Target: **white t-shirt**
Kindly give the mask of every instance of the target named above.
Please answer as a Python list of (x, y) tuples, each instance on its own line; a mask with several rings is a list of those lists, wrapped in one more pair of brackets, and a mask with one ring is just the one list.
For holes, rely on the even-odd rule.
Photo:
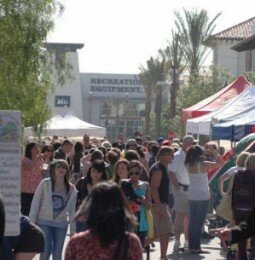
[(171, 164), (168, 164), (168, 171), (174, 172), (178, 182), (184, 185), (189, 185), (190, 181), (189, 180), (189, 175), (187, 169), (185, 165), (186, 153), (181, 149), (174, 154), (174, 158)]

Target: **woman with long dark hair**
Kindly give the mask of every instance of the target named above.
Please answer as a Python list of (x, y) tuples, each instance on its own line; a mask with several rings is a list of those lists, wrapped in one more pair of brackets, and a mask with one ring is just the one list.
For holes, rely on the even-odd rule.
[[(92, 164), (92, 165), (88, 171), (87, 176), (82, 178), (77, 182), (76, 187), (78, 191), (76, 206), (77, 210), (83, 201), (88, 195), (90, 193), (94, 186), (100, 182), (108, 180), (105, 164), (103, 160), (95, 160)], [(87, 227), (82, 223), (78, 221), (77, 222), (77, 230), (75, 231), (79, 232), (84, 231)]]
[(83, 155), (83, 150), (84, 148), (82, 143), (80, 142), (76, 142), (74, 146), (74, 152), (72, 158), (72, 175), (71, 179), (74, 184), (76, 184), (77, 180), (81, 177), (81, 163), (80, 161), (82, 157), (83, 159), (84, 153)]
[(83, 218), (88, 230), (84, 232), (77, 234), (69, 241), (65, 254), (65, 260), (101, 260), (105, 259), (120, 260), (128, 259), (129, 260), (142, 260), (142, 249), (138, 238), (135, 234), (130, 232), (134, 228), (135, 222), (134, 216), (130, 214), (127, 206), (125, 202), (124, 196), (117, 184), (104, 182), (96, 185), (80, 207), (76, 217)]
[(21, 213), (24, 215), (28, 216), (29, 214), (31, 203), (35, 192), (39, 184), (42, 180), (44, 176), (45, 171), (43, 169), (43, 160), (40, 154), (39, 146), (37, 142), (29, 142), (26, 146), (25, 150), (25, 154), (21, 162)]
[(69, 181), (69, 177), (70, 169), (68, 163), (64, 160), (53, 161), (49, 167), (50, 173), (50, 178), (45, 179), (41, 182), (36, 191), (33, 199), (29, 216), (32, 222), (36, 223), (42, 230), (45, 236), (45, 247), (43, 252), (40, 257), (41, 260), (48, 260), (52, 252), (53, 256), (53, 260), (61, 260), (62, 252), (63, 247), (67, 231), (68, 221), (70, 221), (70, 235), (72, 236), (75, 232), (76, 226), (74, 218), (75, 216), (75, 207), (77, 196), (77, 192), (74, 186)]
[(208, 181), (207, 170), (223, 165), (224, 161), (222, 159), (220, 155), (218, 155), (216, 150), (212, 151), (216, 162), (204, 161), (205, 155), (204, 151), (199, 145), (194, 145), (187, 150), (185, 164), (187, 168), (189, 174), (190, 184), (188, 190), (189, 209), (190, 215), (190, 220), (188, 234), (189, 243), (189, 247), (190, 253), (197, 254), (210, 253), (201, 249), (200, 237), (203, 225), (206, 218), (210, 196)]

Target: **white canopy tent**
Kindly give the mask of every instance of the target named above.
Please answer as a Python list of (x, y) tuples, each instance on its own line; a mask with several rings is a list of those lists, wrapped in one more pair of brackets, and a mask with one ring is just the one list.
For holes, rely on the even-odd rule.
[[(106, 135), (106, 129), (105, 127), (101, 127), (88, 123), (69, 113), (64, 116), (58, 115), (55, 116), (49, 120), (45, 122), (43, 129), (43, 133), (48, 136), (52, 136), (52, 135), (56, 134), (60, 136), (64, 136), (69, 138), (73, 137), (82, 136), (85, 134), (87, 134), (94, 137), (105, 137)], [(32, 127), (26, 127), (24, 130), (24, 136), (28, 137), (34, 135)]]
[(217, 123), (230, 121), (255, 108), (255, 86), (250, 86), (233, 100), (231, 101), (221, 108), (213, 112), (197, 118), (187, 120), (186, 127), (186, 133), (196, 134), (203, 135), (210, 135), (211, 125)]

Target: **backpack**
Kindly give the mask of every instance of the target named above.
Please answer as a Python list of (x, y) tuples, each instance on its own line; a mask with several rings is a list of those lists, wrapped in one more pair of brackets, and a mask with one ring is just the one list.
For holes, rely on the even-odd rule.
[(250, 211), (252, 210), (255, 204), (255, 172), (249, 171), (250, 170), (246, 170), (244, 171), (238, 171), (235, 176), (234, 181), (232, 197), (232, 206), (233, 210)]

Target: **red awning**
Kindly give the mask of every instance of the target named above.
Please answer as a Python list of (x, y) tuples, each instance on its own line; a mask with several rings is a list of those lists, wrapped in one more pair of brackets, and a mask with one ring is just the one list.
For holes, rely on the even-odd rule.
[(216, 110), (228, 103), (229, 101), (244, 91), (247, 87), (252, 85), (251, 83), (246, 80), (243, 76), (239, 76), (236, 80), (218, 92), (211, 96), (186, 109), (182, 109), (182, 121), (186, 123), (186, 120), (191, 118), (195, 118)]

